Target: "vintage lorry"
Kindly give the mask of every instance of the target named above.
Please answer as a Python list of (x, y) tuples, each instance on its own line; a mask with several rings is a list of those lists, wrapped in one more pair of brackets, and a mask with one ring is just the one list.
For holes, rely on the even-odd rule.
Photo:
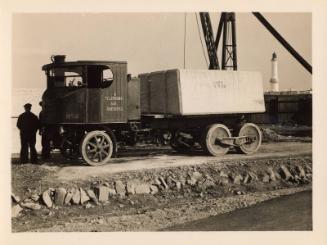
[(127, 73), (127, 62), (113, 61), (81, 61), (67, 62), (64, 55), (52, 56), (52, 62), (41, 67), (47, 77), (47, 88), (42, 96), (43, 124), (47, 127), (60, 131), (60, 142), (58, 146), (65, 157), (72, 158), (82, 157), (87, 164), (95, 166), (106, 164), (110, 158), (115, 156), (121, 143), (132, 145), (148, 136), (167, 142), (176, 150), (185, 152), (195, 148), (214, 156), (225, 155), (231, 147), (235, 147), (246, 154), (251, 154), (257, 151), (261, 144), (261, 132), (258, 126), (247, 121), (247, 114), (265, 112), (262, 78), (259, 72), (207, 70), (192, 70), (178, 69), (146, 73), (133, 78)]

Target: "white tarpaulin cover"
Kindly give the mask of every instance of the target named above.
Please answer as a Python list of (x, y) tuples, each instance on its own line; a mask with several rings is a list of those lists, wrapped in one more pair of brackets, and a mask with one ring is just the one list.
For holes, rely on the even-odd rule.
[(140, 75), (141, 85), (141, 109), (142, 113), (160, 114), (187, 115), (220, 114), (265, 112), (262, 78), (260, 72), (235, 71), (203, 70), (175, 69), (177, 70), (172, 70), (149, 73)]

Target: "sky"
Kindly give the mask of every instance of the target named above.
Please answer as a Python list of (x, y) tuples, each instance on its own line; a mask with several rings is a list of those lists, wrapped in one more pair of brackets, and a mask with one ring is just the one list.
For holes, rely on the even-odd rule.
[[(185, 49), (185, 69), (206, 69), (207, 65), (200, 39), (198, 25), (195, 13), (142, 13), (59, 13), (17, 13), (13, 16), (12, 29), (12, 51), (13, 79), (12, 84), (13, 88), (45, 88), (45, 76), (41, 69), (42, 65), (50, 63), (50, 56), (54, 54), (65, 54), (68, 61), (81, 60), (120, 60), (128, 62), (128, 72), (135, 76), (141, 73), (167, 69), (184, 68), (184, 51)], [(280, 90), (306, 90), (312, 88), (311, 76), (279, 43), (258, 21), (251, 13), (236, 13), (237, 48), (238, 70), (261, 71), (263, 78), (265, 91), (269, 88), (269, 80), (271, 76), (271, 56), (274, 51), (278, 54)], [(312, 54), (311, 13), (262, 13), (268, 20), (295, 49), (311, 64)], [(220, 13), (210, 13), (214, 31), (216, 33)], [(184, 33), (186, 40), (184, 48)]]

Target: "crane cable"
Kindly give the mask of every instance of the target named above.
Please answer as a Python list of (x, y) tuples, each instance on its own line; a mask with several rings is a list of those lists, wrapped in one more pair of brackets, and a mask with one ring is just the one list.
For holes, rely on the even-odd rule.
[(205, 49), (203, 43), (201, 32), (199, 27), (199, 23), (197, 13), (195, 13), (197, 25), (198, 32), (200, 40), (202, 46), (202, 50), (205, 61), (206, 61), (207, 67), (209, 67), (209, 62), (207, 60)]
[(186, 32), (187, 28), (186, 30), (187, 13), (185, 11), (184, 18), (184, 70), (186, 67)]

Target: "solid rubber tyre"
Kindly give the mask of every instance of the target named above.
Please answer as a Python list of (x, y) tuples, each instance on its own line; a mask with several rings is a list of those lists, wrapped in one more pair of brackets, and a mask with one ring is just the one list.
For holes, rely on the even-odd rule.
[(114, 137), (111, 137), (106, 131), (94, 130), (96, 131), (91, 131), (86, 134), (83, 138), (80, 147), (80, 151), (82, 156), (84, 160), (88, 165), (95, 166), (100, 166), (106, 164), (113, 155), (114, 151), (115, 153), (116, 143)]
[(230, 131), (225, 125), (221, 124), (214, 124), (209, 126), (208, 126), (204, 133), (203, 138), (203, 142), (202, 144), (205, 151), (209, 154), (213, 156), (221, 156), (226, 154), (229, 150), (230, 146), (222, 143), (219, 140), (219, 139), (232, 137)]
[(248, 155), (251, 154), (255, 153), (259, 148), (261, 146), (262, 138), (262, 134), (260, 128), (256, 125), (252, 123), (245, 123), (241, 128), (239, 132), (239, 137), (247, 136), (255, 138), (255, 140), (254, 141), (250, 143), (246, 143), (239, 146), (240, 151)]

